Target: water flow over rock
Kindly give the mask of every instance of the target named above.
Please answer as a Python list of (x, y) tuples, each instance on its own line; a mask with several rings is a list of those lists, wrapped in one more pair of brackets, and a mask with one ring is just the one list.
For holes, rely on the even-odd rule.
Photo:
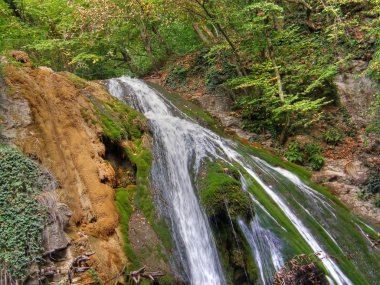
[[(175, 233), (176, 245), (188, 270), (189, 278), (192, 284), (225, 284), (224, 279), (213, 238), (205, 215), (198, 202), (191, 174), (192, 168), (196, 169), (199, 165), (200, 160), (210, 151), (214, 151), (210, 138), (211, 134), (205, 135), (203, 128), (187, 120), (172, 115), (173, 108), (144, 83), (138, 80), (125, 77), (123, 78), (109, 81), (109, 89), (112, 94), (120, 99), (128, 102), (141, 111), (149, 120), (154, 137), (154, 163), (152, 173), (156, 187), (164, 198)], [(126, 94), (131, 94), (132, 98), (125, 98)], [(132, 92), (125, 92), (128, 87)]]
[[(197, 124), (183, 114), (160, 94), (142, 81), (126, 77), (107, 81), (110, 93), (141, 111), (149, 120), (154, 139), (154, 161), (152, 171), (152, 182), (160, 197), (158, 201), (160, 208), (170, 219), (174, 238), (182, 262), (191, 284), (226, 284), (207, 217), (198, 201), (194, 180), (203, 159), (222, 160), (239, 166), (244, 176), (256, 182), (253, 200), (258, 215), (248, 224), (240, 220), (239, 224), (250, 245), (258, 266), (263, 284), (271, 284), (271, 274), (283, 264), (283, 260), (291, 258), (296, 253), (319, 252), (328, 275), (336, 284), (349, 285), (354, 283), (349, 279), (363, 280), (363, 275), (369, 280), (376, 280), (378, 272), (368, 269), (372, 261), (380, 265), (379, 259), (371, 256), (371, 248), (360, 235), (352, 235), (346, 227), (356, 227), (351, 220), (344, 217), (350, 215), (344, 208), (343, 215), (334, 212), (335, 203), (315, 190), (304, 185), (298, 177), (292, 173), (271, 165), (239, 148), (235, 143), (224, 139)], [(361, 247), (358, 262), (348, 260), (346, 256), (352, 248), (353, 241)], [(339, 254), (344, 261), (344, 273), (339, 264), (327, 256), (331, 254)], [(344, 237), (342, 249), (334, 238), (341, 233)], [(283, 241), (290, 248), (293, 242), (294, 251), (287, 249), (287, 255), (282, 252)], [(333, 232), (333, 228), (338, 224), (342, 232)], [(262, 223), (264, 219), (272, 222), (269, 229), (266, 223)], [(290, 234), (300, 242), (290, 241)], [(362, 285), (371, 283), (364, 280)]]

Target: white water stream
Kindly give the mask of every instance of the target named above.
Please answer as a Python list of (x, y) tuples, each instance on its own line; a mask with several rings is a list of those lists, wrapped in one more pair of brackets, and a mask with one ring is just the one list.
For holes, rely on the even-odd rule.
[[(276, 171), (284, 176), (304, 191), (322, 207), (332, 207), (324, 200), (322, 195), (302, 184), (298, 177), (281, 169), (270, 166), (253, 156), (249, 162), (240, 155), (233, 143), (218, 136), (209, 130), (200, 126), (183, 114), (157, 92), (142, 81), (128, 77), (121, 77), (107, 82), (110, 93), (121, 100), (126, 102), (143, 113), (148, 119), (154, 139), (154, 162), (152, 172), (152, 180), (165, 201), (166, 209), (171, 220), (175, 242), (191, 284), (198, 285), (217, 285), (226, 283), (216, 248), (207, 218), (199, 204), (193, 179), (194, 175), (199, 169), (202, 159), (206, 158), (221, 159), (240, 164), (246, 171), (264, 190), (284, 213), (313, 251), (321, 253), (323, 263), (329, 275), (336, 284), (345, 285), (353, 284), (334, 261), (329, 258), (321, 245), (281, 195), (264, 182), (254, 170), (258, 167), (265, 171)], [(248, 226), (240, 220), (239, 224), (251, 247), (258, 265), (262, 284), (270, 284), (270, 277), (283, 263), (280, 242), (271, 232), (261, 226), (260, 217), (256, 217)], [(254, 167), (249, 163), (255, 163)]]

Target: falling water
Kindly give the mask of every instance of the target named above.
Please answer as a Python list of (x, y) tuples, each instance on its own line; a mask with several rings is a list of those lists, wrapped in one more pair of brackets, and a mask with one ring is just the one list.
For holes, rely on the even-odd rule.
[(177, 247), (184, 246), (184, 252), (179, 250), (182, 255), (182, 259), (186, 261), (189, 277), (192, 284), (206, 285), (205, 284), (216, 285), (225, 283), (216, 248), (207, 219), (198, 202), (191, 175), (191, 163), (195, 160), (193, 167), (198, 168), (201, 159), (215, 150), (211, 143), (216, 137), (210, 139), (209, 135), (204, 135), (204, 130), (192, 122), (172, 115), (173, 107), (168, 104), (156, 93), (141, 81), (126, 77), (109, 82), (110, 93), (122, 100), (129, 100), (125, 97), (124, 87), (128, 86), (132, 89), (133, 99), (132, 104), (140, 110), (148, 118), (154, 137), (154, 156), (153, 175), (152, 180), (158, 181), (157, 185), (170, 209), (170, 216), (175, 232)]
[[(209, 130), (198, 125), (182, 113), (160, 94), (142, 81), (128, 77), (121, 78), (109, 80), (107, 85), (111, 94), (142, 112), (148, 119), (154, 139), (154, 160), (151, 174), (154, 185), (164, 200), (165, 208), (170, 219), (174, 238), (177, 248), (191, 284), (202, 285), (222, 284), (226, 283), (207, 217), (199, 204), (194, 181), (203, 159), (221, 160), (239, 164), (245, 171), (261, 188), (295, 229), (312, 251), (321, 253), (323, 264), (329, 276), (336, 284), (348, 285), (353, 284), (334, 260), (328, 258), (327, 249), (303, 217), (304, 214), (309, 220), (316, 221), (324, 220), (323, 224), (315, 223), (329, 239), (336, 243), (331, 225), (339, 224), (340, 220), (335, 213), (330, 200), (318, 192), (302, 183), (296, 175), (280, 168), (272, 166), (259, 158), (246, 154), (242, 155), (235, 143), (220, 137)], [(240, 220), (239, 225), (251, 248), (260, 272), (261, 282), (265, 284), (271, 284), (271, 275), (284, 264), (281, 236), (275, 235), (263, 220), (272, 221), (272, 229), (287, 234), (287, 229), (255, 197), (251, 196), (256, 212), (255, 218), (248, 224)], [(293, 187), (295, 197), (290, 196), (284, 189), (288, 185)], [(303, 204), (297, 203), (297, 197), (304, 199)], [(372, 279), (377, 277), (378, 273), (370, 272)], [(327, 212), (329, 212), (329, 218), (324, 219)], [(363, 259), (368, 258), (363, 253)]]

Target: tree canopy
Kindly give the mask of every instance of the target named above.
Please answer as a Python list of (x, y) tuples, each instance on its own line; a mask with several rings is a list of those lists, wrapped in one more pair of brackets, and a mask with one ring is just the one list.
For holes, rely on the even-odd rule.
[[(66, 1), (54, 0), (45, 1), (35, 0), (0, 0), (0, 50), (21, 49), (28, 52), (36, 64), (49, 66), (56, 70), (68, 70), (88, 79), (100, 79), (127, 74), (141, 76), (155, 69), (168, 59), (206, 49), (205, 61), (220, 70), (227, 66), (232, 70), (225, 83), (238, 94), (236, 104), (241, 111), (248, 129), (259, 132), (265, 129), (277, 133), (282, 141), (286, 139), (286, 134), (296, 128), (308, 126), (319, 119), (321, 107), (333, 101), (335, 92), (333, 80), (337, 72), (348, 60), (362, 59), (370, 62), (367, 73), (376, 79), (380, 78), (379, 22), (380, 18), (380, 0), (181, 0), (70, 0)], [(379, 105), (378, 96), (372, 111), (376, 114)]]

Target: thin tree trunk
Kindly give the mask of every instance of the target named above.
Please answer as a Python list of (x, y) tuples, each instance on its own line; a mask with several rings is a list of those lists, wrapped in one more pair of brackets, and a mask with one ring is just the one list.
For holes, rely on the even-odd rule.
[(202, 30), (201, 29), (198, 25), (199, 24), (193, 23), (192, 25), (199, 38), (207, 45), (209, 45), (210, 42), (209, 42), (208, 38), (204, 35)]
[[(268, 34), (267, 32), (266, 34), (267, 46), (267, 53), (270, 60), (273, 66), (276, 78), (278, 90), (279, 98), (282, 105), (285, 104), (285, 98), (281, 76), (279, 69), (276, 62), (275, 55), (274, 55), (272, 43)], [(286, 142), (289, 128), (290, 124), (290, 114), (287, 112), (285, 115), (285, 122), (284, 126), (281, 131), (280, 137), (279, 139), (281, 144), (283, 144)]]

